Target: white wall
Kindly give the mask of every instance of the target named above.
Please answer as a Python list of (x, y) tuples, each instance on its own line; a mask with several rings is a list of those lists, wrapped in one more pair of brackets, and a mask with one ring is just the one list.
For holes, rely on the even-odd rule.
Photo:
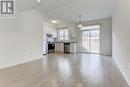
[(42, 52), (41, 54), (42, 46), (42, 29), (43, 19), (41, 13), (37, 11), (33, 10), (28, 10), (21, 13), (18, 13), (16, 16), (16, 18), (4, 19), (0, 19), (0, 68), (8, 67), (14, 65), (27, 62), (32, 60), (37, 59), (42, 57)]
[(126, 79), (130, 86), (130, 65), (129, 66), (129, 69), (128, 66), (129, 63), (130, 64), (130, 5), (130, 0), (118, 0), (118, 3), (115, 11), (113, 17), (113, 57), (118, 66)]
[[(97, 24), (101, 24), (100, 37), (101, 40), (100, 45), (100, 53), (104, 55), (112, 55), (112, 19), (111, 18), (107, 18), (107, 19), (96, 20), (92, 21), (88, 21), (87, 23), (83, 23), (83, 25), (88, 25)], [(81, 51), (80, 47), (81, 49), (81, 44), (78, 45), (80, 45), (79, 48), (80, 52)], [(81, 38), (79, 38), (80, 43), (81, 42)], [(77, 32), (79, 32), (78, 30)], [(79, 34), (81, 34), (80, 32)], [(79, 37), (81, 37), (80, 35)]]

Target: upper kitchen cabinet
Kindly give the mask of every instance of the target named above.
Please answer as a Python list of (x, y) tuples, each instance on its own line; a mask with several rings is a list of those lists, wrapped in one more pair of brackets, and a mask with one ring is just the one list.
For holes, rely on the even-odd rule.
[(55, 38), (57, 38), (57, 29), (56, 29), (51, 25), (44, 23), (43, 26), (43, 31), (44, 35), (49, 34), (50, 34)]

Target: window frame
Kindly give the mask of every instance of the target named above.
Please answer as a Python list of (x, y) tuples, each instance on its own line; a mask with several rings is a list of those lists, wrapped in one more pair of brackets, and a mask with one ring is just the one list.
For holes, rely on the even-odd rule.
[[(70, 39), (69, 36), (69, 29), (59, 29), (58, 32), (58, 40), (69, 40)], [(61, 35), (61, 30), (63, 33), (63, 35)]]

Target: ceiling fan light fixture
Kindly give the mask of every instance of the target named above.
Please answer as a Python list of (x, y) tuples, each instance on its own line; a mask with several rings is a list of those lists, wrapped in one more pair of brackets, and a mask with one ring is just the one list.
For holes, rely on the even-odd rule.
[(80, 28), (84, 26), (81, 24), (78, 25), (79, 29)]
[(58, 21), (56, 20), (52, 20), (50, 21), (54, 24), (58, 23)]
[(82, 16), (83, 15), (79, 15), (79, 21), (78, 26), (79, 28), (83, 27), (81, 18)]
[(42, 1), (40, 0), (35, 0), (39, 3)]

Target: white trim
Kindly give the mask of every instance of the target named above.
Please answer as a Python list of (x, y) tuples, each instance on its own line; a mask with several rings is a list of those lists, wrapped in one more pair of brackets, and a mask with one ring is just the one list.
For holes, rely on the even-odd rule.
[(11, 64), (7, 66), (0, 67), (0, 69), (10, 68), (11, 67), (23, 64), (31, 62), (36, 60), (43, 59), (45, 57), (43, 56), (37, 58), (36, 57), (32, 59), (24, 61), (22, 61), (18, 63), (14, 64)]
[(113, 59), (116, 65), (120, 71), (125, 80), (129, 87), (130, 87), (130, 84), (126, 76), (123, 72), (119, 65), (113, 57)]

